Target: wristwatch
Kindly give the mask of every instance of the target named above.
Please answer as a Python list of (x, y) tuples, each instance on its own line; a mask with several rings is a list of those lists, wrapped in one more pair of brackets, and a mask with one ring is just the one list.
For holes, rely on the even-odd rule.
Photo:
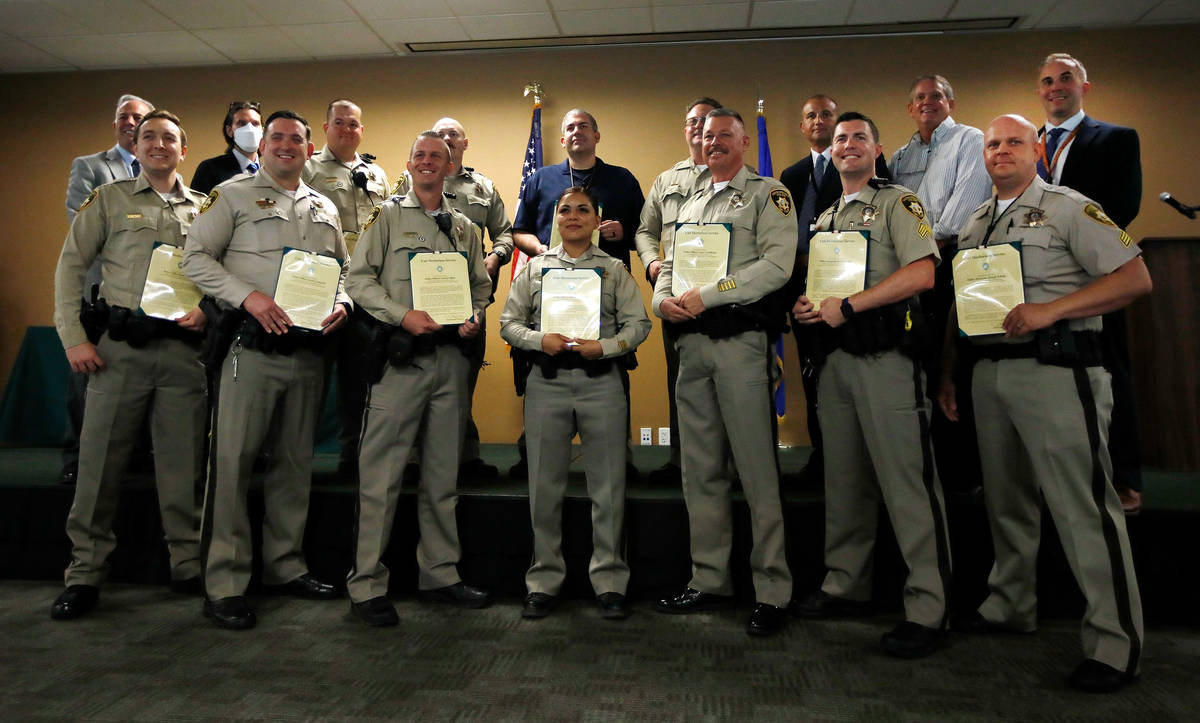
[(848, 320), (854, 316), (855, 311), (849, 300), (849, 297), (844, 297), (841, 302), (840, 309), (844, 318)]

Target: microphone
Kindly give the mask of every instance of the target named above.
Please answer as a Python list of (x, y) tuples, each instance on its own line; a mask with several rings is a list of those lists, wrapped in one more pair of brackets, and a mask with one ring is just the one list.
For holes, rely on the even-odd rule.
[(353, 184), (364, 192), (364, 193), (368, 191), (367, 187), (368, 179), (367, 175), (361, 170), (356, 169), (351, 173)]
[(1196, 219), (1195, 208), (1187, 206), (1183, 204), (1165, 191), (1159, 194), (1159, 199), (1183, 215), (1191, 219)]

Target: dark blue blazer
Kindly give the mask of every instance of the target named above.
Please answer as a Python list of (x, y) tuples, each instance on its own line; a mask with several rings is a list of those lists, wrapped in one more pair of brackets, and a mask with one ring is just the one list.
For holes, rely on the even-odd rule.
[(1059, 183), (1075, 190), (1100, 204), (1107, 215), (1121, 228), (1127, 228), (1139, 212), (1142, 193), (1142, 180), (1139, 139), (1135, 129), (1110, 124), (1085, 116), (1069, 148)]
[(207, 194), (218, 184), (238, 174), (242, 173), (240, 165), (232, 150), (227, 150), (223, 155), (203, 160), (196, 168), (190, 185), (191, 189), (200, 193)]

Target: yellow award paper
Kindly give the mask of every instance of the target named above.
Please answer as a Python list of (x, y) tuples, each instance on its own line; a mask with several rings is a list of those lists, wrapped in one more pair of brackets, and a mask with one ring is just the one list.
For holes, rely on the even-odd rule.
[(967, 336), (974, 336), (1005, 333), (1001, 324), (1010, 310), (1025, 301), (1020, 251), (1011, 244), (997, 244), (984, 247), (960, 250), (954, 257), (952, 270), (956, 297), (956, 308), (960, 331)]
[(542, 278), (540, 328), (543, 332), (560, 334), (568, 338), (584, 340), (596, 340), (600, 338), (600, 320), (602, 285), (602, 269), (580, 268), (576, 269), (544, 269)]
[(296, 327), (319, 331), (323, 320), (333, 311), (341, 270), (341, 263), (335, 258), (285, 246), (274, 298), (275, 302), (283, 309)]
[(140, 303), (141, 311), (148, 316), (171, 320), (181, 318), (198, 305), (202, 295), (198, 289), (183, 273), (180, 268), (184, 251), (179, 247), (163, 243), (156, 243), (153, 249)]
[(425, 311), (436, 323), (444, 325), (460, 325), (473, 316), (467, 259), (462, 252), (439, 252), (410, 253), (410, 272), (414, 309)]
[(680, 296), (689, 289), (716, 283), (728, 274), (729, 249), (732, 225), (727, 223), (676, 223), (672, 253), (672, 279), (671, 292), (673, 296)]
[(810, 241), (807, 281), (805, 294), (818, 310), (821, 302), (830, 297), (841, 299), (865, 290), (868, 248), (868, 239), (864, 234), (857, 231), (841, 232), (821, 232), (814, 234)]

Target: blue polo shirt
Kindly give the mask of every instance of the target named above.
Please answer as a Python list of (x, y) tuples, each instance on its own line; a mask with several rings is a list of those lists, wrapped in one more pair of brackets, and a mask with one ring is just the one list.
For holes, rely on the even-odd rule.
[(626, 267), (630, 267), (630, 250), (635, 248), (634, 238), (638, 227), (644, 199), (639, 183), (631, 173), (623, 167), (607, 164), (597, 157), (594, 167), (586, 171), (574, 171), (574, 185), (568, 161), (538, 169), (526, 182), (512, 227), (514, 231), (521, 231), (535, 234), (543, 245), (549, 245), (557, 200), (564, 190), (581, 182), (595, 194), (602, 208), (601, 220), (617, 220), (623, 228), (623, 241), (600, 240), (599, 247), (606, 253), (622, 261)]

